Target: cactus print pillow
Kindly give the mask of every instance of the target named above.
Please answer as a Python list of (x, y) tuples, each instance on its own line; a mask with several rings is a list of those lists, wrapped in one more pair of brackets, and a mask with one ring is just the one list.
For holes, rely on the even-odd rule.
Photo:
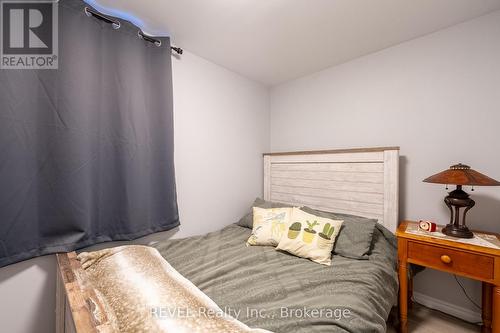
[(292, 208), (275, 208), (265, 209), (257, 207), (253, 207), (253, 227), (251, 235), (247, 241), (247, 245), (260, 245), (275, 246), (281, 241), (282, 236), (286, 233), (291, 216)]
[(343, 220), (334, 220), (310, 214), (303, 211), (298, 208), (293, 208), (290, 223), (286, 234), (281, 239), (276, 249), (285, 251), (300, 257), (309, 259), (320, 264), (330, 266), (332, 251), (336, 238), (341, 228)]
[(340, 219), (344, 221), (340, 232), (334, 246), (334, 253), (347, 258), (367, 260), (371, 250), (372, 238), (376, 228), (377, 220), (352, 215), (328, 212), (316, 210), (308, 207), (302, 207), (301, 210), (311, 214), (333, 219)]

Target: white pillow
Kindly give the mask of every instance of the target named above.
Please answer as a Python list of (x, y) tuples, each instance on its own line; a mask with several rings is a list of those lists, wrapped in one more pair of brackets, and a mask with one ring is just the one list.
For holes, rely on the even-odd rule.
[(253, 225), (252, 234), (247, 241), (247, 245), (261, 245), (276, 246), (280, 241), (283, 235), (286, 233), (291, 216), (292, 208), (274, 208), (266, 209), (257, 207), (253, 207)]

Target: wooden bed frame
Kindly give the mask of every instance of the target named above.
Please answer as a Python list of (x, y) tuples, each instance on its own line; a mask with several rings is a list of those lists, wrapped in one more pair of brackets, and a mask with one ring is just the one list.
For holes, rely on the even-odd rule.
[(56, 254), (58, 267), (56, 294), (56, 333), (115, 333), (107, 317), (103, 306), (100, 302), (93, 288), (86, 285), (85, 280), (84, 273), (80, 263), (76, 257), (76, 252)]
[[(336, 150), (289, 152), (264, 154), (264, 199), (299, 205), (305, 205), (319, 209), (375, 218), (388, 229), (395, 233), (398, 223), (399, 147), (350, 149)], [(84, 274), (75, 252), (57, 254), (58, 265), (56, 307), (56, 333), (101, 333), (114, 332), (94, 289), (86, 284)]]

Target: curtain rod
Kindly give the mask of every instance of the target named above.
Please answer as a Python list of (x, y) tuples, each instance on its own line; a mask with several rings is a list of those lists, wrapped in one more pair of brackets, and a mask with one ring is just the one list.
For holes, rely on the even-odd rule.
[(88, 7), (85, 7), (84, 10), (85, 13), (88, 17), (93, 16), (93, 17), (112, 25), (114, 29), (119, 29), (121, 26), (120, 22), (115, 20), (113, 20)]
[[(143, 32), (139, 30), (138, 32), (138, 36), (142, 39), (148, 42), (154, 43), (157, 47), (161, 46), (161, 40), (156, 39), (143, 33)], [(183, 53), (183, 49), (178, 47), (171, 46), (171, 50), (175, 51), (177, 54), (182, 55)]]
[[(109, 24), (111, 24), (114, 29), (119, 29), (121, 26), (120, 22), (116, 20), (112, 20), (112, 19), (86, 6), (84, 9), (85, 14), (89, 17), (93, 17)], [(145, 34), (139, 29), (138, 34), (139, 38), (152, 43), (159, 47), (162, 45), (161, 41)], [(171, 46), (171, 50), (175, 52), (180, 55), (184, 54), (183, 53), (183, 48)]]

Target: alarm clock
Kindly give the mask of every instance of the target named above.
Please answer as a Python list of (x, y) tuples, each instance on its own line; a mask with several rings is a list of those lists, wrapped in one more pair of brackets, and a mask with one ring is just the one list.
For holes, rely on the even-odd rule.
[(422, 221), (424, 220), (419, 221), (418, 229), (420, 230), (430, 232), (435, 232), (437, 227), (437, 224), (433, 222), (429, 221)]

